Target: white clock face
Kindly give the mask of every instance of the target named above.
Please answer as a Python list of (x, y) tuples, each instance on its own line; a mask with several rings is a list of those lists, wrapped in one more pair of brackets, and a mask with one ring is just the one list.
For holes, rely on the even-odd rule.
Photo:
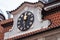
[(28, 30), (32, 25), (34, 22), (34, 16), (32, 12), (28, 11), (24, 12), (19, 16), (17, 23), (17, 26), (19, 30), (24, 31)]

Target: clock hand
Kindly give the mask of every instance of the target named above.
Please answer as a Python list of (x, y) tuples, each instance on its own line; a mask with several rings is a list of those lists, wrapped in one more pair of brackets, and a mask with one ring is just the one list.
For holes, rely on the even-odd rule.
[(24, 22), (24, 28), (25, 26), (25, 20)]
[(27, 15), (26, 14), (28, 13), (25, 13), (24, 18), (25, 21), (27, 19)]
[(27, 11), (24, 16), (24, 30), (26, 26), (27, 17), (26, 13), (27, 15)]
[(24, 20), (24, 29), (23, 27), (24, 31), (26, 28), (26, 24), (27, 20)]

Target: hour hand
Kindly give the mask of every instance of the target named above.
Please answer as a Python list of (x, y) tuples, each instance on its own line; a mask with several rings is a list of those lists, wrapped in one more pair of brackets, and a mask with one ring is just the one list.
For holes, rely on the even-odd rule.
[(27, 16), (25, 12), (24, 20), (27, 20)]
[(27, 16), (24, 16), (24, 20), (28, 19), (27, 18)]

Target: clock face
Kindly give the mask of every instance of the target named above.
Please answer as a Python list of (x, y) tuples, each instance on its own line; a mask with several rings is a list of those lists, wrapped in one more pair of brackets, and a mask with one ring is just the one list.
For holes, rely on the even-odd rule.
[(17, 24), (18, 29), (22, 31), (25, 31), (29, 29), (32, 25), (34, 21), (34, 16), (32, 12), (28, 11), (27, 11), (23, 13), (22, 13), (18, 19)]

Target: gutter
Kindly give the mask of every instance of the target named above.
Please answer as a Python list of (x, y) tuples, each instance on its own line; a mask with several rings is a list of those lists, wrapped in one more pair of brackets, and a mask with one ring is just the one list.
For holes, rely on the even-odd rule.
[(48, 11), (55, 8), (60, 6), (60, 2), (52, 5), (48, 5), (50, 6), (44, 7), (45, 12), (46, 11)]

